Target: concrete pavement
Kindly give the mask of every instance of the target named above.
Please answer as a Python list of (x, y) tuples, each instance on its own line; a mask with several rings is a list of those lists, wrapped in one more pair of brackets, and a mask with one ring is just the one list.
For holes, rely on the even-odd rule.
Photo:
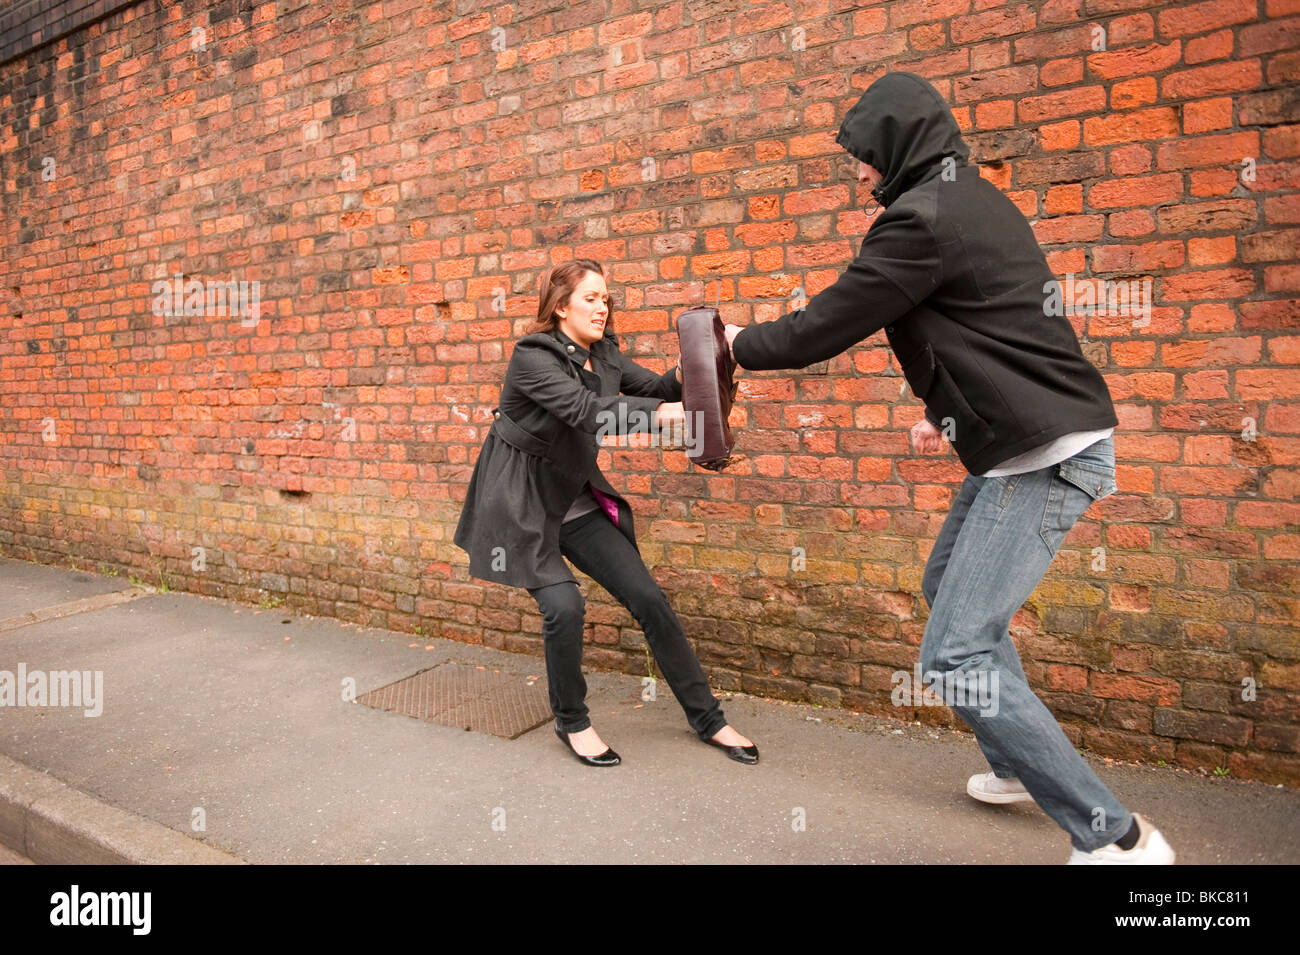
[[(0, 558), (0, 669), (102, 671), (102, 714), (87, 717), (82, 707), (0, 707), (0, 843), (35, 861), (276, 862), (959, 863), (1064, 863), (1069, 838), (1033, 804), (993, 808), (965, 795), (966, 777), (987, 769), (970, 735), (816, 707), (720, 693), (729, 721), (759, 744), (763, 760), (754, 768), (737, 764), (696, 739), (666, 687), (655, 702), (642, 702), (638, 677), (597, 672), (588, 675), (593, 722), (625, 761), (613, 770), (584, 767), (566, 752), (547, 724), (512, 741), (373, 710), (344, 700), (339, 687), (349, 677), (361, 693), (448, 660), (523, 676), (545, 674), (542, 659), (186, 594), (153, 592), (118, 578)], [(1159, 825), (1185, 864), (1300, 862), (1300, 792), (1260, 784), (1208, 778), (1169, 768), (1114, 765), (1092, 760), (1118, 798)]]

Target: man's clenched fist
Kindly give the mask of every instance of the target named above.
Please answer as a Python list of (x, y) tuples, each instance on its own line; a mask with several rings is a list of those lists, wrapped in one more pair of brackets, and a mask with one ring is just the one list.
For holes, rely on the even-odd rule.
[(912, 443), (917, 453), (925, 453), (942, 451), (945, 441), (943, 434), (923, 416), (910, 430)]

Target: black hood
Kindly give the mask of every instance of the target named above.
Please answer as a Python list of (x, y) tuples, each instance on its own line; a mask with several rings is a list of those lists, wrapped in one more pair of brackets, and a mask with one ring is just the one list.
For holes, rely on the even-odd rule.
[(888, 206), (903, 192), (941, 172), (943, 159), (950, 156), (959, 165), (966, 165), (969, 150), (947, 104), (930, 83), (920, 76), (905, 72), (890, 72), (873, 82), (845, 117), (835, 141), (856, 158), (869, 164), (882, 174), (882, 180), (871, 195), (883, 206)]

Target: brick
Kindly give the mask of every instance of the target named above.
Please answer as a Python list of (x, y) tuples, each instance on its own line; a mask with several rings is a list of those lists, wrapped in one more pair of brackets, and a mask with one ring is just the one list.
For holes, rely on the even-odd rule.
[(1109, 596), (1109, 607), (1114, 610), (1122, 612), (1149, 612), (1152, 606), (1148, 587), (1117, 584), (1113, 584), (1110, 589)]
[(1028, 5), (999, 9), (994, 9), (966, 16), (953, 16), (948, 27), (953, 44), (968, 44), (995, 37), (1010, 36), (1027, 33), (1033, 30), (1036, 20), (1033, 9)]
[(1239, 165), (1243, 157), (1258, 155), (1258, 134), (1254, 131), (1195, 137), (1183, 137), (1174, 142), (1160, 144), (1157, 148), (1157, 165), (1160, 170), (1179, 169), (1221, 164)]
[(1191, 36), (1206, 33), (1219, 28), (1252, 21), (1256, 17), (1248, 6), (1235, 0), (1207, 0), (1203, 2), (1161, 10), (1157, 15), (1157, 29), (1162, 36), (1171, 37)]
[(1204, 774), (1208, 774), (1212, 769), (1223, 767), (1227, 761), (1225, 752), (1222, 747), (1199, 743), (1181, 741), (1176, 744), (1175, 758), (1172, 762), (1178, 765), (1197, 770)]
[(1154, 711), (1153, 730), (1157, 735), (1237, 747), (1244, 746), (1249, 736), (1251, 725), (1248, 720), (1235, 717), (1162, 708)]
[(1218, 238), (1189, 238), (1188, 243), (1188, 262), (1192, 265), (1217, 265), (1230, 263), (1237, 258), (1237, 243), (1235, 237), (1222, 237)]
[(1051, 61), (1044, 64), (1040, 72), (1040, 78), (1043, 85), (1047, 87), (1053, 87), (1077, 84), (1084, 78), (1084, 64), (1076, 58), (1068, 57)]
[(1130, 109), (1155, 103), (1158, 97), (1157, 83), (1153, 77), (1141, 76), (1128, 80), (1124, 80), (1114, 83), (1111, 88), (1111, 108), (1116, 109)]
[(1234, 777), (1255, 780), (1270, 784), (1295, 786), (1294, 780), (1300, 775), (1300, 757), (1292, 757), (1277, 753), (1235, 752), (1228, 756), (1228, 767)]
[(1289, 261), (1295, 257), (1297, 248), (1300, 248), (1300, 230), (1291, 229), (1255, 233), (1241, 238), (1241, 248), (1240, 257), (1243, 262)]
[(1229, 97), (1221, 97), (1211, 99), (1191, 102), (1184, 104), (1182, 111), (1184, 133), (1191, 134), (1229, 128), (1233, 123), (1233, 100)]
[(996, 97), (1014, 96), (1032, 91), (1037, 85), (1037, 70), (1033, 65), (981, 71), (968, 78), (959, 78), (954, 82), (953, 102), (960, 104)]
[(1165, 678), (1110, 674), (1094, 672), (1091, 677), (1091, 686), (1093, 695), (1106, 699), (1119, 699), (1136, 701), (1158, 706), (1171, 706), (1178, 702), (1180, 692), (1178, 683)]
[(1091, 146), (1106, 145), (1164, 138), (1177, 135), (1180, 131), (1178, 112), (1172, 108), (1156, 108), (1147, 110), (1132, 110), (1112, 115), (1092, 117), (1085, 120), (1083, 126), (1084, 144)]
[[(889, 8), (889, 24), (894, 30), (932, 20), (947, 20), (953, 16), (966, 13), (970, 8), (970, 0), (902, 0)], [(874, 29), (880, 29), (884, 26), (873, 18), (871, 22)], [(855, 33), (859, 24), (855, 18)], [(857, 15), (865, 15), (867, 11), (862, 11)]]
[(1221, 30), (1209, 35), (1188, 39), (1184, 55), (1184, 60), (1189, 66), (1219, 59), (1225, 59), (1232, 55), (1234, 42), (1232, 32), (1228, 30)]
[(1240, 689), (1220, 685), (1189, 682), (1184, 685), (1183, 702), (1187, 708), (1228, 714), (1232, 702), (1233, 694)]
[(1239, 110), (1240, 121), (1253, 126), (1300, 121), (1300, 100), (1296, 96), (1294, 90), (1272, 90), (1242, 97)]
[(1267, 399), (1300, 396), (1300, 370), (1292, 369), (1251, 369), (1237, 372), (1237, 388), (1238, 396), (1244, 399), (1259, 398)]
[(692, 170), (697, 173), (705, 173), (721, 170), (739, 168), (753, 163), (753, 146), (742, 144), (727, 147), (719, 150), (709, 150), (697, 152), (692, 156)]
[(1137, 761), (1173, 760), (1175, 753), (1175, 747), (1167, 741), (1154, 740), (1148, 735), (1101, 729), (1089, 729), (1084, 731), (1083, 742), (1089, 748), (1118, 758)]
[(1210, 340), (1186, 341), (1161, 345), (1161, 364), (1172, 367), (1219, 365), (1252, 365), (1261, 358), (1261, 340), (1257, 337), (1244, 338), (1223, 338)]
[(1265, 155), (1277, 159), (1294, 156), (1300, 156), (1300, 125), (1289, 125), (1279, 127), (1275, 129), (1266, 129), (1263, 133), (1263, 144)]
[(1088, 190), (1087, 201), (1090, 206), (1096, 209), (1113, 208), (1127, 206), (1142, 206), (1173, 201), (1181, 196), (1182, 188), (1180, 177), (1169, 174), (1131, 178), (1098, 183)]
[(1300, 572), (1295, 567), (1280, 564), (1259, 563), (1241, 566), (1238, 570), (1237, 579), (1240, 589), (1254, 591), (1269, 591), (1284, 594), (1297, 593), (1296, 585), (1300, 580)]
[(1300, 223), (1300, 195), (1268, 197), (1264, 199), (1265, 220), (1270, 223)]
[(1044, 200), (1044, 212), (1049, 215), (1056, 215), (1082, 212), (1083, 192), (1082, 185), (1077, 184), (1048, 187)]
[(1185, 263), (1185, 251), (1182, 243), (1175, 241), (1162, 241), (1133, 246), (1109, 245), (1098, 246), (1094, 251), (1093, 258), (1094, 271), (1102, 273), (1110, 272), (1143, 273), (1177, 268)]
[(1166, 99), (1194, 98), (1218, 94), (1258, 89), (1263, 80), (1261, 67), (1258, 59), (1220, 64), (1215, 64), (1167, 74), (1160, 82), (1161, 96)]
[(1142, 210), (1134, 210), (1126, 212), (1114, 213), (1106, 217), (1107, 228), (1114, 237), (1134, 237), (1148, 235), (1155, 231), (1155, 221), (1148, 211)]
[(1175, 302), (1202, 299), (1221, 299), (1249, 295), (1255, 288), (1254, 276), (1242, 269), (1212, 269), (1193, 272), (1186, 272), (1165, 278), (1162, 287), (1164, 301)]
[(597, 29), (597, 42), (602, 46), (611, 44), (621, 40), (642, 36), (649, 33), (653, 24), (651, 12), (641, 12), (631, 15), (617, 18), (601, 23)]
[(1041, 147), (1046, 151), (1066, 149), (1072, 149), (1079, 145), (1081, 137), (1080, 123), (1072, 120), (1058, 123), (1048, 123), (1038, 126), (1038, 134)]
[(1166, 530), (1162, 535), (1163, 541), (1170, 548), (1188, 554), (1206, 554), (1239, 557), (1255, 557), (1259, 550), (1254, 535), (1236, 531), (1199, 528), (1192, 527)]
[(1182, 50), (1180, 42), (1174, 42), (1166, 45), (1152, 44), (1140, 47), (1128, 47), (1089, 54), (1085, 60), (1089, 74), (1105, 80), (1111, 80), (1143, 74), (1161, 74), (1180, 61)]
[(1021, 123), (1035, 123), (1083, 113), (1096, 112), (1106, 109), (1106, 98), (1105, 89), (1099, 85), (1074, 89), (1038, 96), (1026, 96), (1017, 101), (1017, 116)]
[(801, 215), (811, 212), (824, 211), (841, 207), (849, 202), (849, 193), (845, 186), (832, 186), (818, 189), (808, 189), (787, 194), (784, 201), (784, 212), (788, 215)]
[(1300, 727), (1292, 725), (1266, 724), (1257, 724), (1254, 729), (1254, 744), (1261, 749), (1274, 752), (1300, 753)]
[(1124, 701), (1112, 701), (1106, 705), (1101, 721), (1103, 725), (1132, 733), (1139, 733), (1149, 737), (1152, 727), (1152, 707)]

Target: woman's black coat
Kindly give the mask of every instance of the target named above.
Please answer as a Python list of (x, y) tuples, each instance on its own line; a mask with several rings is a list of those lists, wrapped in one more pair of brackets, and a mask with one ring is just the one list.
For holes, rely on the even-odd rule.
[[(561, 555), (559, 541), (560, 522), (586, 482), (618, 502), (618, 527), (635, 547), (632, 508), (609, 484), (597, 465), (598, 435), (643, 432), (653, 429), (659, 403), (681, 401), (681, 385), (676, 379), (676, 367), (660, 376), (640, 366), (622, 353), (616, 336), (609, 331), (588, 350), (557, 329), (522, 337), (514, 346), (491, 427), (477, 460), (453, 542), (469, 553), (471, 576), (514, 586), (533, 588), (575, 579)], [(589, 355), (593, 371), (583, 369)]]

